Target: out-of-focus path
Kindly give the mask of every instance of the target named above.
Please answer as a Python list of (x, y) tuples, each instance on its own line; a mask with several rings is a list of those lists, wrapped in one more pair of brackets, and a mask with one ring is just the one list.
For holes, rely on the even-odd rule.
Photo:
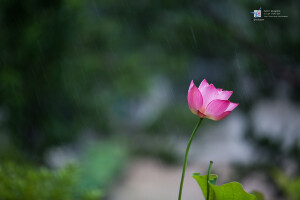
[[(116, 187), (111, 194), (111, 200), (174, 200), (178, 198), (178, 194), (179, 184), (181, 173), (181, 168), (177, 167), (168, 166), (156, 161), (148, 159), (150, 160), (140, 160), (133, 163), (127, 173), (123, 180)], [(205, 169), (200, 170), (198, 166), (193, 166), (187, 168), (183, 191), (182, 199), (189, 200), (199, 199), (199, 200), (203, 199), (202, 194), (196, 182), (191, 176), (192, 173), (202, 171)]]
[[(127, 173), (111, 191), (109, 196), (109, 200), (176, 200), (178, 196), (179, 183), (181, 174), (181, 167), (179, 166), (175, 167), (163, 164), (158, 161), (150, 159), (142, 159), (133, 162), (128, 169)], [(202, 193), (197, 183), (191, 176), (192, 173), (197, 172), (206, 173), (207, 169), (206, 164), (192, 164), (187, 168), (182, 197), (183, 200), (204, 200)], [(272, 193), (271, 189), (267, 185), (264, 178), (258, 175), (245, 180), (242, 183), (246, 191), (258, 190), (264, 193), (267, 200), (276, 199)], [(229, 166), (222, 165), (222, 166), (215, 164), (214, 169), (219, 176), (218, 185), (230, 180), (230, 174), (235, 172), (230, 170)]]

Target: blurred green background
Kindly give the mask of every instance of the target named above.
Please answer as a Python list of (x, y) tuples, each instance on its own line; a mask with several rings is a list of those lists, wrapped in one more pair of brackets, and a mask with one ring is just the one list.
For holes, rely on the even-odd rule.
[[(198, 134), (199, 142), (195, 141), (192, 155), (190, 159), (193, 166), (205, 166), (198, 169), (205, 169), (209, 158), (220, 164), (219, 174), (226, 176), (228, 166), (233, 172), (229, 180), (240, 180), (251, 189), (251, 177), (264, 177), (263, 183), (269, 187), (262, 189), (268, 199), (299, 199), (300, 175), (300, 103), (300, 67), (299, 1), (213, 1), (141, 0), (98, 0), (53, 0), (37, 1), (0, 0), (0, 195), (0, 199), (109, 199), (113, 200), (139, 199), (134, 193), (144, 192), (134, 185), (144, 184), (132, 180), (130, 168), (136, 169), (132, 163), (158, 163), (158, 170), (180, 168), (182, 163), (184, 147), (197, 119), (188, 109), (186, 97), (189, 84), (192, 79), (197, 85), (205, 78), (217, 87), (235, 91), (230, 101), (241, 103), (236, 111), (223, 121), (217, 123), (206, 120)], [(253, 11), (260, 8), (281, 10), (288, 18), (267, 18), (262, 22), (253, 22)], [(153, 199), (176, 199), (180, 175), (180, 170), (173, 174), (178, 179), (170, 190), (174, 197), (159, 195)], [(203, 154), (220, 156), (207, 158)], [(128, 188), (127, 180), (131, 181)], [(160, 182), (159, 178), (153, 182)]]

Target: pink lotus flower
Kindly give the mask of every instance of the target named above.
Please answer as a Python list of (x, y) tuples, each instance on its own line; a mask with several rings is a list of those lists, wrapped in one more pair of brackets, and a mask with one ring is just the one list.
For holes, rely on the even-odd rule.
[(233, 92), (231, 91), (224, 91), (221, 89), (216, 89), (214, 85), (206, 83), (208, 82), (204, 78), (198, 89), (194, 84), (192, 80), (188, 92), (188, 101), (189, 107), (192, 113), (197, 115), (202, 118), (208, 118), (216, 121), (221, 120), (228, 116), (232, 111), (234, 109), (238, 106), (238, 103), (233, 103), (228, 100)]

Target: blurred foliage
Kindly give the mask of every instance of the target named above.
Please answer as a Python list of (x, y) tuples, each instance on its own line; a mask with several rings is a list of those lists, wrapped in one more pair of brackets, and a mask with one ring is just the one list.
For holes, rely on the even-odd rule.
[[(287, 83), (291, 89), (291, 96), (298, 100), (299, 78), (299, 71), (296, 67), (300, 57), (296, 47), (300, 44), (297, 25), (298, 13), (294, 10), (298, 2), (285, 3), (266, 1), (258, 5), (254, 2), (244, 1), (215, 3), (208, 1), (200, 3), (195, 0), (187, 2), (175, 1), (120, 1), (81, 1), (73, 0), (37, 1), (1, 0), (0, 15), (1, 36), (0, 41), (0, 104), (3, 115), (4, 130), (13, 135), (18, 145), (27, 153), (29, 158), (40, 161), (41, 156), (49, 147), (71, 141), (88, 127), (99, 131), (103, 135), (118, 132), (123, 129), (137, 133), (144, 130), (151, 133), (165, 133), (165, 125), (179, 132), (187, 132), (192, 116), (183, 114), (182, 108), (186, 108), (186, 90), (189, 80), (193, 79), (198, 82), (205, 77), (216, 85), (236, 91), (231, 100), (241, 103), (239, 108), (250, 109), (253, 102), (262, 96), (271, 96), (279, 83)], [(168, 106), (160, 110), (156, 117), (150, 123), (128, 128), (136, 106), (152, 86), (153, 77), (160, 75), (171, 84)], [(273, 8), (279, 6), (289, 17), (286, 21), (270, 20), (264, 23), (252, 23), (250, 11), (260, 6), (264, 8)], [(226, 15), (219, 10), (231, 10), (231, 15)]]
[(8, 163), (1, 164), (0, 169), (0, 199), (13, 200), (19, 199), (30, 200), (35, 200), (58, 199), (71, 200), (75, 199), (82, 200), (99, 200), (102, 195), (102, 191), (98, 189), (90, 190), (77, 190), (77, 185), (80, 180), (78, 178), (78, 173), (76, 168), (71, 166), (58, 170), (54, 171), (44, 168), (38, 168), (29, 166), (19, 165), (15, 163), (12, 162)]
[(298, 176), (289, 177), (283, 172), (277, 169), (278, 170), (273, 170), (272, 176), (275, 182), (279, 188), (280, 189), (282, 190), (285, 196), (285, 199), (290, 200), (299, 200), (300, 198), (300, 190), (299, 192), (300, 184), (300, 177)]
[[(113, 181), (116, 176), (122, 176), (122, 169), (126, 163), (127, 155), (128, 155), (127, 148), (119, 142), (114, 141), (106, 142), (89, 143), (88, 148), (83, 151), (76, 162), (58, 170), (51, 170), (44, 167), (36, 167), (29, 164), (24, 161), (17, 163), (16, 162), (2, 161), (0, 168), (0, 199), (29, 199), (33, 200), (38, 199), (61, 199), (66, 200), (70, 199), (87, 200), (99, 199), (100, 197), (104, 197), (109, 189), (109, 186), (114, 183)], [(9, 153), (7, 149), (5, 153)]]
[(253, 194), (256, 198), (258, 200), (264, 200), (265, 199), (263, 194), (259, 192), (255, 191), (251, 192), (251, 194)]
[(0, 81), (0, 89), (1, 93), (0, 102), (5, 118), (5, 124), (9, 133), (13, 134), (15, 140), (25, 152), (30, 152), (30, 158), (34, 160), (40, 161), (40, 156), (48, 146), (60, 143), (74, 137), (75, 133), (70, 127), (71, 123), (74, 119), (74, 103), (66, 93), (66, 88), (63, 87), (62, 64), (61, 62), (66, 52), (66, 48), (70, 41), (70, 33), (76, 19), (76, 3), (72, 1), (18, 1), (2, 0), (0, 10), (0, 24), (1, 28), (0, 51), (1, 58)]
[[(261, 170), (266, 171), (270, 170), (275, 166), (279, 167), (283, 169), (286, 167), (286, 163), (288, 160), (292, 164), (299, 167), (295, 167), (295, 173), (300, 174), (300, 151), (298, 141), (296, 140), (290, 145), (287, 147), (283, 146), (282, 140), (274, 138), (270, 138), (266, 136), (262, 136), (255, 134), (250, 126), (246, 134), (247, 140), (253, 145), (256, 150), (261, 153), (257, 156), (257, 161), (256, 165), (261, 166)], [(255, 167), (251, 170), (257, 170), (257, 167)], [(248, 166), (250, 171), (251, 166)]]
[[(80, 152), (74, 151), (78, 153), (72, 160), (68, 159), (68, 157), (64, 157), (64, 153), (71, 151), (64, 149), (59, 149), (55, 155), (52, 154), (52, 158), (62, 160), (63, 163), (56, 163), (60, 166), (51, 166), (57, 170), (51, 170), (45, 167), (40, 167), (34, 166), (11, 144), (4, 140), (0, 140), (0, 158), (1, 156), (0, 172), (1, 176), (0, 181), (0, 191), (3, 186), (11, 189), (6, 191), (4, 195), (10, 195), (11, 199), (20, 199), (16, 195), (25, 196), (29, 199), (57, 199), (79, 199), (86, 200), (99, 199), (99, 196), (105, 197), (109, 191), (109, 187), (114, 183), (116, 177), (121, 177), (125, 165), (128, 158), (128, 148), (123, 142), (119, 142), (116, 138), (115, 140), (106, 140), (101, 142), (95, 141), (81, 144)], [(44, 190), (48, 191), (42, 196), (39, 194)], [(2, 196), (0, 192), (0, 199), (7, 199)], [(55, 194), (59, 198), (52, 198)], [(27, 195), (27, 190), (31, 193)], [(65, 195), (60, 195), (59, 191)], [(62, 184), (64, 186), (58, 186)], [(0, 138), (5, 139), (5, 137)], [(22, 185), (20, 186), (21, 181)]]
[(131, 149), (133, 154), (137, 156), (151, 157), (154, 158), (159, 159), (165, 163), (166, 164), (178, 164), (180, 160), (177, 151), (171, 143), (170, 145), (170, 138), (166, 138), (158, 136), (150, 136), (147, 134), (143, 134), (145, 135), (140, 135), (136, 137), (134, 141), (128, 142), (133, 145), (131, 145)]
[(78, 166), (80, 166), (80, 182), (78, 183), (78, 187), (85, 190), (93, 190), (99, 188), (107, 192), (109, 186), (114, 183), (114, 178), (122, 175), (122, 170), (125, 165), (128, 158), (128, 150), (125, 145), (120, 142), (112, 141), (107, 142), (98, 142), (93, 144), (89, 144), (89, 147), (83, 152), (79, 161)]

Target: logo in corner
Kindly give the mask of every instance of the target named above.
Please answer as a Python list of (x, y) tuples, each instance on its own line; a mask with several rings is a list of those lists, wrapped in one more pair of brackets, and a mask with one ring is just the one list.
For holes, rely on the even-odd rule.
[(261, 6), (259, 10), (254, 10), (254, 12), (249, 12), (252, 13), (254, 14), (254, 18), (260, 18), (261, 16)]

